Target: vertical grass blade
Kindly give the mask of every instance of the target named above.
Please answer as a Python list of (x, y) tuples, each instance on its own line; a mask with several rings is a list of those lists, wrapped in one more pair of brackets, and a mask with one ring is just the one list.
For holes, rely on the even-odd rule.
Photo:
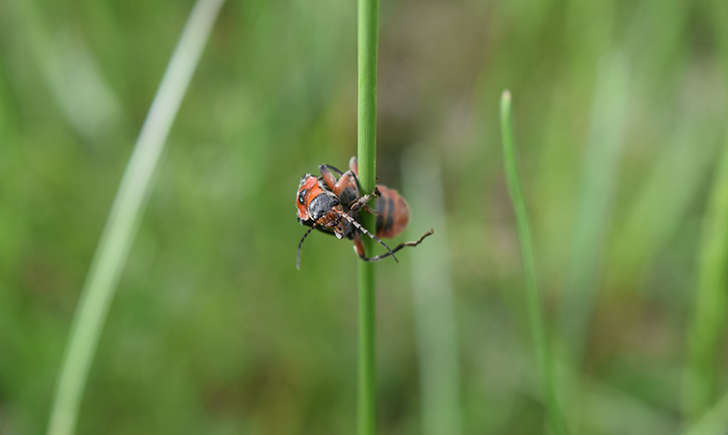
[[(461, 433), (458, 350), (455, 306), (448, 246), (447, 221), (441, 172), (439, 162), (428, 152), (419, 147), (413, 147), (403, 157), (403, 177), (405, 192), (413, 216), (419, 216), (429, 211), (427, 224), (437, 229), (438, 235), (426, 246), (421, 246), (408, 253), (411, 258), (411, 273), (413, 285), (414, 317), (418, 354), (421, 389), (422, 417), (422, 435), (457, 435)], [(407, 231), (410, 236), (406, 239), (416, 239), (423, 232), (413, 226)]]
[(514, 209), (526, 283), (526, 295), (531, 333), (535, 348), (537, 363), (540, 374), (543, 392), (547, 410), (549, 425), (553, 433), (557, 435), (567, 433), (566, 423), (558, 403), (556, 392), (554, 370), (546, 334), (542, 311), (542, 306), (538, 287), (529, 225), (525, 205), (518, 178), (511, 124), (511, 93), (506, 90), (502, 94), (500, 107), (504, 160), (508, 189)]
[(561, 336), (567, 340), (573, 353), (572, 358), (576, 369), (581, 363), (589, 325), (597, 294), (597, 279), (604, 242), (609, 226), (609, 219), (612, 209), (612, 198), (616, 183), (619, 159), (624, 141), (624, 134), (627, 116), (628, 84), (628, 66), (622, 54), (617, 52), (601, 60), (593, 106), (588, 144), (584, 157), (584, 165), (581, 201), (574, 231), (574, 242), (564, 295), (564, 302), (561, 312)]
[[(683, 414), (687, 421), (694, 421), (702, 415), (715, 399), (718, 376), (720, 354), (723, 350), (721, 342), (725, 333), (728, 298), (725, 291), (728, 281), (726, 266), (728, 259), (728, 205), (728, 142), (723, 146), (721, 162), (716, 172), (707, 211), (702, 226), (702, 237), (698, 252), (696, 297), (692, 320), (688, 332), (688, 352), (683, 383)], [(721, 68), (724, 76), (728, 70), (728, 30), (725, 25), (728, 19), (728, 4), (719, 0), (713, 0), (711, 4), (711, 16), (716, 32), (716, 37)], [(725, 433), (728, 423), (728, 394), (726, 394), (714, 409), (706, 414), (689, 434)]]
[(138, 226), (139, 217), (147, 200), (150, 185), (168, 134), (220, 8), (224, 0), (198, 0), (192, 11), (154, 99), (126, 169), (90, 268), (73, 321), (69, 343), (66, 352), (52, 408), (48, 430), (48, 435), (68, 435), (74, 432), (83, 390), (91, 363), (116, 285)]
[[(358, 0), (358, 30), (357, 65), (358, 70), (357, 99), (357, 151), (359, 170), (359, 181), (364, 192), (368, 193), (374, 190), (376, 179), (376, 118), (378, 27), (378, 0)], [(374, 435), (376, 429), (375, 316), (375, 274), (374, 263), (359, 261), (358, 267), (359, 307), (358, 398), (358, 435)], [(374, 233), (374, 216), (367, 213), (362, 213), (362, 220), (365, 227)], [(374, 247), (372, 239), (364, 238), (364, 247), (371, 256)]]
[(683, 230), (682, 225), (702, 187), (708, 180), (708, 175), (714, 160), (720, 159), (717, 143), (717, 129), (711, 128), (713, 112), (707, 113), (685, 103), (674, 126), (667, 127), (670, 135), (660, 147), (650, 168), (644, 172), (643, 181), (633, 188), (637, 192), (629, 202), (628, 211), (619, 226), (615, 225), (608, 253), (608, 267), (619, 272), (605, 275), (605, 288), (619, 289), (623, 292), (644, 291), (643, 281), (645, 272), (652, 264), (655, 258), (669, 243), (670, 239)]
[(722, 162), (716, 175), (707, 213), (703, 225), (702, 239), (698, 256), (698, 269), (696, 302), (688, 339), (688, 360), (684, 382), (684, 411), (687, 418), (692, 420), (713, 403), (716, 393), (718, 360), (721, 349), (720, 342), (725, 330), (726, 305), (728, 301), (725, 288), (728, 283), (728, 272), (725, 267), (728, 262), (728, 178), (728, 146), (723, 152)]

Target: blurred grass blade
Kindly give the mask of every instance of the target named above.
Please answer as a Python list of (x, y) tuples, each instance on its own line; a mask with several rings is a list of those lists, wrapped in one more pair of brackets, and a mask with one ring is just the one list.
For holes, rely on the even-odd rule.
[(514, 209), (526, 283), (526, 295), (532, 338), (534, 342), (537, 364), (540, 374), (543, 392), (547, 410), (549, 424), (553, 433), (558, 435), (567, 433), (566, 422), (559, 406), (556, 391), (556, 383), (553, 364), (547, 340), (542, 311), (542, 305), (537, 282), (533, 251), (530, 230), (524, 201), (519, 182), (512, 134), (511, 119), (511, 94), (507, 90), (502, 93), (500, 110), (501, 118), (501, 130), (503, 145), (503, 153), (508, 189)]
[[(357, 97), (357, 146), (359, 180), (364, 193), (373, 192), (376, 181), (377, 55), (378, 35), (378, 0), (358, 0), (358, 29), (357, 66), (358, 70)], [(359, 315), (358, 368), (358, 435), (372, 435), (376, 433), (376, 348), (375, 343), (376, 327), (375, 323), (376, 313), (375, 274), (374, 263), (358, 260), (358, 304)], [(375, 233), (375, 225), (374, 216), (368, 213), (362, 213), (362, 223), (370, 232)], [(363, 238), (364, 247), (369, 256), (373, 252), (374, 244), (370, 238)]]
[(620, 272), (606, 277), (606, 287), (630, 291), (643, 288), (639, 284), (642, 279), (645, 271), (663, 247), (676, 232), (680, 231), (682, 220), (691, 209), (695, 196), (699, 194), (701, 183), (705, 182), (716, 151), (712, 138), (713, 132), (706, 127), (709, 123), (697, 118), (698, 114), (688, 110), (675, 127), (671, 139), (667, 145), (662, 147), (651, 170), (645, 175), (643, 185), (634, 189), (638, 191), (632, 201), (627, 215), (620, 227), (616, 229), (609, 252), (609, 267)]
[(589, 319), (592, 313), (597, 291), (596, 278), (601, 253), (608, 226), (612, 199), (618, 174), (618, 162), (624, 140), (624, 133), (627, 116), (628, 81), (626, 61), (620, 53), (615, 53), (602, 59), (591, 119), (590, 133), (583, 163), (583, 184), (580, 207), (574, 231), (574, 241), (561, 314), (561, 335), (570, 347), (575, 364), (580, 364), (587, 335)]
[(211, 30), (223, 0), (198, 0), (192, 11), (154, 99), (126, 169), (90, 268), (73, 321), (70, 338), (53, 403), (48, 431), (48, 435), (68, 435), (74, 431), (83, 390), (90, 366), (118, 279), (137, 229), (139, 218), (148, 197), (149, 187), (170, 129)]
[(29, 48), (28, 53), (38, 65), (49, 91), (69, 123), (81, 134), (92, 141), (101, 140), (118, 125), (122, 115), (120, 104), (112, 89), (103, 76), (92, 52), (86, 44), (69, 29), (48, 29), (37, 10), (34, 0), (11, 2), (10, 9), (18, 23), (22, 23), (23, 30), (20, 34)]
[[(409, 254), (412, 259), (411, 272), (413, 282), (414, 316), (418, 350), (422, 396), (422, 434), (427, 435), (457, 435), (461, 433), (458, 353), (454, 302), (447, 234), (447, 225), (441, 172), (438, 163), (430, 153), (413, 147), (407, 153), (403, 159), (403, 175), (405, 195), (409, 203), (411, 216), (426, 216), (426, 226), (435, 228), (438, 234), (426, 247), (422, 246), (412, 250)], [(410, 228), (408, 239), (416, 239), (422, 232)]]
[(688, 428), (684, 433), (686, 435), (725, 435), (728, 431), (728, 394), (726, 394), (718, 401), (716, 405), (712, 408), (701, 418), (693, 425)]
[(710, 405), (716, 393), (716, 386), (719, 354), (721, 350), (721, 339), (725, 333), (725, 322), (727, 300), (726, 296), (728, 252), (728, 145), (723, 152), (722, 162), (716, 175), (706, 217), (704, 218), (702, 239), (698, 256), (698, 271), (696, 300), (692, 323), (689, 333), (688, 361), (684, 382), (684, 411), (688, 418), (695, 418)]
[[(565, 409), (575, 410), (573, 414), (580, 419), (580, 425), (577, 431), (574, 427), (574, 420), (569, 420), (570, 429), (578, 434), (673, 434), (678, 423), (673, 411), (660, 405), (646, 401), (621, 387), (607, 381), (577, 372), (568, 365), (555, 360), (558, 373), (579, 385), (579, 395), (566, 395), (562, 402)], [(511, 378), (506, 388), (518, 391), (538, 401), (542, 395), (537, 380), (537, 373), (526, 373), (521, 376)], [(525, 360), (528, 354), (527, 349), (519, 347), (511, 350), (513, 360)], [(495, 385), (505, 377), (500, 373), (493, 373), (485, 380)], [(520, 372), (525, 364), (515, 363)], [(489, 352), (502, 353), (502, 349), (497, 348)], [(485, 356), (493, 360), (494, 356)]]
[[(725, 333), (726, 299), (726, 287), (728, 280), (726, 273), (726, 264), (728, 260), (728, 198), (728, 143), (722, 151), (722, 162), (715, 175), (710, 199), (702, 227), (702, 236), (698, 256), (697, 292), (692, 321), (688, 334), (688, 352), (683, 383), (683, 415), (689, 421), (694, 421), (711, 405), (716, 393), (722, 337)], [(719, 56), (723, 72), (728, 71), (728, 28), (724, 25), (728, 19), (728, 4), (723, 1), (713, 0), (711, 4), (711, 15), (716, 31)], [(728, 422), (728, 395), (725, 395), (714, 409), (706, 414), (688, 434), (692, 435), (725, 432)]]

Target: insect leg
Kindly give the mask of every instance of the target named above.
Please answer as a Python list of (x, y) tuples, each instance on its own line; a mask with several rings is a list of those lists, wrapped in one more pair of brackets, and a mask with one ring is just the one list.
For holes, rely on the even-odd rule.
[[(353, 212), (357, 211), (360, 208), (367, 205), (373, 196), (380, 196), (379, 190), (375, 187), (374, 194), (366, 194), (360, 197), (360, 198), (350, 205), (350, 210)], [(371, 212), (367, 206), (367, 211)], [(371, 214), (376, 214), (375, 212)]]
[(361, 190), (355, 175), (350, 171), (345, 171), (338, 180), (332, 190), (339, 198), (343, 205), (347, 206), (357, 200), (361, 195)]
[[(359, 184), (358, 177), (358, 163), (357, 158), (356, 156), (352, 156), (349, 162), (349, 167), (350, 169), (354, 174), (357, 178), (357, 184)], [(379, 181), (379, 177), (377, 177), (376, 181)]]
[(343, 173), (343, 171), (331, 165), (327, 164), (325, 164), (326, 167), (331, 170), (335, 172), (339, 175), (342, 175)]
[(328, 165), (322, 164), (319, 168), (321, 175), (324, 181), (331, 191), (333, 191), (336, 184), (337, 183), (336, 178), (332, 173)]
[(381, 245), (387, 249), (388, 253), (386, 256), (392, 256), (395, 261), (399, 262), (393, 251), (389, 247), (389, 246), (380, 239), (372, 234), (365, 228), (350, 216), (347, 214), (342, 212), (340, 215), (346, 219), (350, 223), (360, 231), (379, 243)]
[(363, 245), (359, 239), (358, 245), (356, 235), (354, 240), (355, 246), (355, 250), (362, 260), (370, 262), (378, 261), (389, 256), (402, 249), (409, 246), (413, 247), (418, 245), (427, 237), (433, 234), (435, 230), (431, 229), (428, 231), (416, 241), (404, 242), (400, 244), (389, 252), (379, 255), (372, 257), (366, 257), (364, 250)]

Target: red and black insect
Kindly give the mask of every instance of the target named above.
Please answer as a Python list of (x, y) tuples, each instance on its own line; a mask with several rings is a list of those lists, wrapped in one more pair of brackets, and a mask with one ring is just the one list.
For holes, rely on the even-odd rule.
[[(409, 208), (403, 197), (395, 190), (382, 185), (377, 185), (374, 192), (362, 195), (358, 179), (358, 167), (356, 157), (351, 157), (349, 164), (349, 170), (344, 172), (330, 165), (323, 164), (319, 166), (320, 177), (307, 174), (301, 179), (296, 196), (297, 220), (302, 224), (310, 227), (299, 241), (297, 255), (297, 268), (300, 268), (300, 255), (303, 242), (313, 229), (334, 235), (339, 239), (346, 238), (354, 241), (354, 251), (365, 261), (376, 261), (391, 256), (398, 261), (394, 253), (407, 246), (416, 246), (433, 233), (433, 230), (428, 231), (417, 241), (401, 243), (392, 250), (380, 238), (393, 238), (403, 231), (409, 221)], [(361, 238), (363, 233), (385, 247), (387, 253), (367, 258)], [(362, 209), (376, 215), (376, 235), (372, 234), (361, 225), (359, 216)], [(376, 210), (372, 211), (366, 204), (376, 195)], [(338, 180), (332, 171), (339, 175)]]

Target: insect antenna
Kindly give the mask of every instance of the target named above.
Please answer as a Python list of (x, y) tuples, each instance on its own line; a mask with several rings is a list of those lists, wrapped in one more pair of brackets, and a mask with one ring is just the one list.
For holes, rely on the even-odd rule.
[(389, 246), (380, 239), (371, 233), (354, 219), (345, 212), (340, 212), (338, 213), (359, 230), (380, 244), (386, 249), (388, 253), (397, 263), (399, 262), (393, 251), (391, 250)]
[(297, 270), (300, 270), (301, 256), (301, 251), (303, 242), (312, 231), (315, 227), (316, 225), (314, 224), (308, 229), (299, 242), (297, 251), (296, 266)]
[(331, 165), (327, 164), (324, 165), (329, 169), (332, 170), (340, 175), (340, 176), (343, 175), (343, 172), (339, 169)]

